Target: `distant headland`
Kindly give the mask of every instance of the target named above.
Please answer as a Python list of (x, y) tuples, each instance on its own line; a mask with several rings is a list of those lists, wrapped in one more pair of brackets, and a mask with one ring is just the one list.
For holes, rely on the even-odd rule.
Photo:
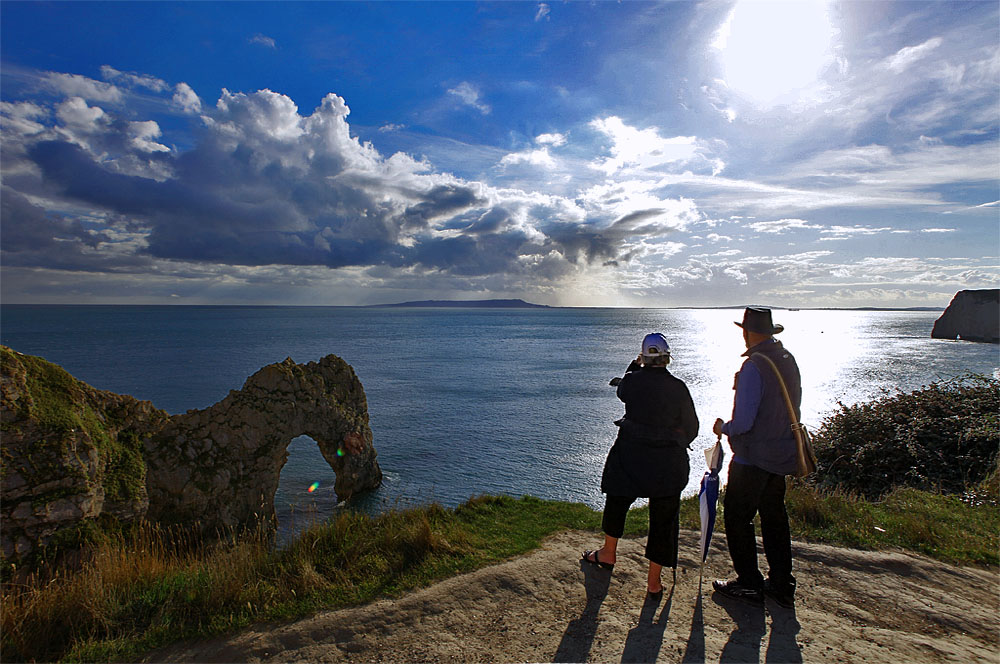
[(490, 299), (488, 300), (433, 300), (415, 301), (391, 304), (368, 305), (374, 307), (420, 307), (441, 308), (445, 307), (458, 308), (552, 308), (547, 305), (541, 305), (527, 302), (520, 299)]

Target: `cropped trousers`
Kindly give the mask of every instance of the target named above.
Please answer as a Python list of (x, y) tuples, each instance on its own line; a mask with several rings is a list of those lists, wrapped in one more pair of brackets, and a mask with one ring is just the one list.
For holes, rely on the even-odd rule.
[[(645, 557), (652, 562), (662, 566), (673, 568), (677, 566), (678, 552), (680, 495), (665, 497), (649, 498), (649, 529), (645, 551)], [(628, 511), (637, 498), (607, 495), (602, 522), (602, 531), (610, 537), (621, 538), (624, 533), (625, 522)]]
[(768, 579), (775, 587), (794, 591), (796, 581), (792, 575), (792, 560), (789, 525), (784, 501), (785, 493), (785, 477), (748, 464), (739, 463), (735, 461), (730, 462), (728, 480), (723, 501), (725, 534), (732, 561), (739, 583), (758, 588), (763, 587), (764, 579), (758, 567), (756, 538), (753, 519), (759, 512), (764, 551), (769, 567)]

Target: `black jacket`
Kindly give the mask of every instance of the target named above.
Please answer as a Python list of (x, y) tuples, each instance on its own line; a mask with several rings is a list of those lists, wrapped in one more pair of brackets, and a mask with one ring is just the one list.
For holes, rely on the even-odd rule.
[(634, 362), (617, 387), (617, 395), (625, 404), (625, 417), (621, 422), (618, 436), (608, 455), (602, 476), (601, 489), (605, 494), (632, 497), (661, 497), (679, 495), (688, 482), (689, 466), (687, 445), (697, 437), (699, 423), (690, 394), (684, 382), (670, 374), (665, 368), (639, 367)]

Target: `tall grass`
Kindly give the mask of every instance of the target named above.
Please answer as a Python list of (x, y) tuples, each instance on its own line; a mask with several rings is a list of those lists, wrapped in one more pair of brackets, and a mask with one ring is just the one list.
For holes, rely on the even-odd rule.
[(370, 516), (346, 511), (326, 524), (312, 526), (289, 546), (277, 551), (271, 545), (270, 530), (264, 528), (232, 536), (210, 547), (189, 541), (182, 533), (144, 526), (99, 543), (79, 571), (36, 573), (18, 583), (6, 583), (0, 603), (0, 661), (49, 661), (63, 659), (86, 661), (135, 661), (146, 651), (183, 638), (216, 634), (245, 626), (254, 621), (297, 617), (318, 609), (342, 607), (400, 593), (531, 550), (551, 533), (564, 528), (598, 528), (599, 516), (584, 505), (545, 502), (530, 498), (482, 497), (449, 511), (437, 505)]

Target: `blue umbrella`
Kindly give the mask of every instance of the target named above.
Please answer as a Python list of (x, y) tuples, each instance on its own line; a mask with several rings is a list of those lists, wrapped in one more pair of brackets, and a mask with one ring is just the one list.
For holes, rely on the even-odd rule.
[(720, 483), (719, 472), (724, 457), (724, 453), (721, 443), (721, 435), (716, 444), (705, 453), (709, 471), (705, 473), (701, 482), (699, 497), (701, 528), (700, 548), (701, 554), (701, 567), (700, 578), (703, 570), (714, 528)]

